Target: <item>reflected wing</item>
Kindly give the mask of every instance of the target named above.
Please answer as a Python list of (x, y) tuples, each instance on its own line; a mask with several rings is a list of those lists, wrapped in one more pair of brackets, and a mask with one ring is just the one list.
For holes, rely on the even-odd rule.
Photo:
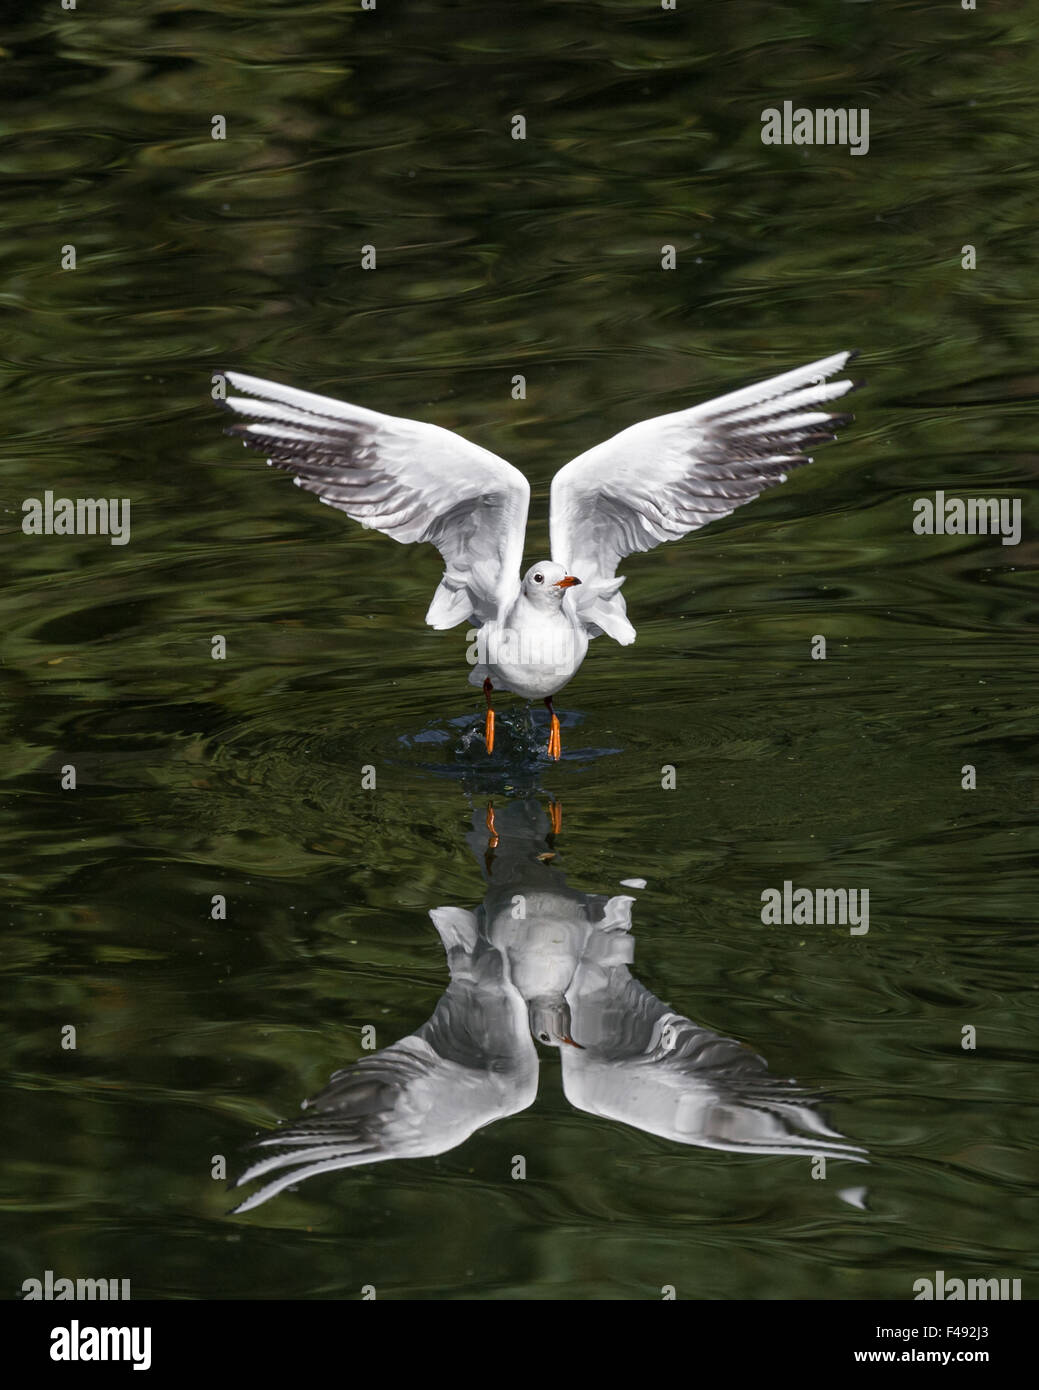
[(227, 431), (267, 454), (269, 464), (294, 472), (296, 484), (370, 529), (378, 529), (401, 543), (428, 542), (436, 546), (445, 560), (445, 573), (425, 619), (433, 628), (448, 628), (472, 618), (481, 623), (504, 614), (517, 596), (530, 489), (522, 473), (500, 458), (441, 427), (382, 414), (326, 397), (235, 372), (225, 372), (232, 389), (246, 394), (228, 397), (224, 404), (243, 418)]
[(789, 471), (811, 461), (803, 451), (834, 436), (834, 431), (853, 417), (830, 414), (821, 408), (857, 385), (848, 379), (826, 384), (826, 379), (841, 371), (854, 354), (843, 352), (696, 407), (637, 423), (570, 462), (554, 478), (551, 491), (551, 557), (583, 581), (573, 598), (587, 623), (625, 645), (635, 640), (635, 631), (628, 620), (616, 572), (622, 558), (680, 538), (757, 497), (765, 489), (785, 481)]
[(723, 1150), (860, 1158), (864, 1151), (847, 1144), (821, 1120), (806, 1096), (793, 1083), (771, 1076), (763, 1059), (736, 1042), (698, 1026), (666, 1006), (630, 975), (626, 965), (607, 963), (618, 955), (614, 945), (606, 963), (583, 962), (570, 993), (573, 1035), (584, 1049), (562, 1048), (563, 1091), (575, 1107), (681, 1143)]
[(235, 1184), (236, 1188), (260, 1178), (269, 1179), (234, 1210), (239, 1213), (258, 1206), (286, 1188), (322, 1173), (390, 1159), (428, 1156), (450, 1151), (481, 1127), (527, 1108), (537, 1095), (538, 1063), (523, 1001), (503, 977), (501, 955), (476, 933), (475, 915), (457, 908), (440, 908), (431, 913), (447, 952), (453, 979), (428, 1022), (415, 1033), (337, 1073), (308, 1108), (307, 1116), (255, 1142), (266, 1154), (248, 1167)]

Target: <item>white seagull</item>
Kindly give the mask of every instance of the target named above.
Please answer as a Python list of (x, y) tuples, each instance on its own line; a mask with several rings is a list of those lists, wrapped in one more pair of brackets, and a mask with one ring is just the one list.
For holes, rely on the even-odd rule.
[(819, 1115), (811, 1096), (793, 1081), (771, 1074), (764, 1059), (735, 1040), (698, 1025), (654, 996), (633, 975), (632, 896), (586, 893), (571, 887), (549, 853), (559, 823), (532, 801), (505, 806), (490, 856), (479, 811), (467, 840), (487, 879), (487, 893), (475, 910), (446, 905), (429, 911), (446, 953), (450, 980), (430, 1019), (415, 1032), (335, 1073), (323, 1091), (305, 1106), (306, 1116), (252, 1141), (260, 1155), (233, 1183), (236, 1188), (267, 1179), (234, 1209), (238, 1214), (317, 1174), (389, 1160), (444, 1154), (481, 1129), (530, 1108), (537, 1096), (540, 1076), (537, 1043), (560, 1049), (563, 1092), (574, 1108), (689, 1146), (743, 1153), (826, 1156), (866, 1162), (865, 1151), (850, 1144)]
[(485, 736), (489, 753), (494, 746), (493, 690), (509, 690), (529, 700), (543, 699), (552, 717), (548, 756), (560, 758), (560, 725), (551, 699), (572, 679), (586, 655), (589, 640), (605, 633), (623, 646), (635, 641), (616, 568), (625, 557), (683, 537), (785, 481), (790, 471), (811, 461), (804, 450), (828, 439), (853, 416), (829, 414), (824, 407), (860, 384), (848, 379), (831, 380), (855, 354), (844, 351), (687, 410), (640, 421), (567, 463), (552, 480), (550, 506), (551, 557), (520, 573), (530, 494), (527, 479), (508, 462), (442, 427), (392, 416), (238, 372), (222, 372), (234, 391), (222, 404), (244, 418), (228, 430), (268, 455), (268, 464), (294, 472), (296, 484), (370, 529), (379, 530), (401, 543), (431, 542), (441, 552), (446, 568), (425, 619), (436, 630), (467, 622), (478, 630), (471, 684), (482, 685), (487, 701)]

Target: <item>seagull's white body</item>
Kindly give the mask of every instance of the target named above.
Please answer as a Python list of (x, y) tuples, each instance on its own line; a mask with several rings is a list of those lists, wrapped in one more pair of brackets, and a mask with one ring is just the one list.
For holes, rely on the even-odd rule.
[[(521, 587), (521, 592), (502, 621), (492, 620), (479, 630), (476, 647), (478, 660), (469, 677), (470, 683), (480, 685), (488, 678), (496, 690), (508, 690), (530, 700), (553, 696), (573, 677), (587, 653), (589, 632), (570, 591), (554, 589), (566, 576), (563, 567), (547, 561), (533, 568)], [(534, 584), (539, 573), (551, 586), (544, 595), (547, 602), (539, 603), (537, 594), (527, 595), (528, 584)]]
[(826, 439), (848, 418), (830, 415), (824, 407), (853, 388), (854, 381), (827, 379), (842, 371), (852, 354), (842, 352), (693, 408), (639, 422), (576, 458), (557, 472), (551, 487), (550, 531), (552, 557), (520, 575), (530, 492), (524, 476), (504, 460), (441, 427), (386, 415), (237, 372), (224, 374), (235, 392), (224, 404), (244, 419), (230, 430), (267, 454), (269, 463), (295, 473), (295, 483), (369, 528), (378, 529), (401, 543), (430, 542), (441, 551), (446, 569), (425, 618), (437, 630), (468, 622), (478, 633), (472, 682), (509, 690), (529, 699), (550, 697), (563, 687), (579, 669), (591, 639), (604, 633), (625, 646), (635, 640), (616, 569), (624, 557), (684, 536), (784, 481), (789, 471), (811, 460), (802, 450)]

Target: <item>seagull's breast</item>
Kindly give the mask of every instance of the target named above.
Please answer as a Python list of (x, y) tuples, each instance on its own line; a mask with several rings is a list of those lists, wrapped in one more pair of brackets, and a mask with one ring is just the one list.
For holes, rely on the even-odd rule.
[(567, 603), (552, 611), (536, 607), (521, 596), (503, 622), (488, 624), (481, 632), (480, 660), (487, 666), (493, 684), (529, 699), (545, 698), (558, 692), (573, 677), (587, 653), (588, 637), (583, 625)]

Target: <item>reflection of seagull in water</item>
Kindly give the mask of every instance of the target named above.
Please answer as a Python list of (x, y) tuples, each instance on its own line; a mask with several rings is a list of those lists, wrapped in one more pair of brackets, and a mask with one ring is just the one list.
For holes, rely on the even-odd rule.
[(377, 412), (237, 372), (224, 373), (234, 392), (223, 404), (244, 418), (228, 430), (267, 454), (269, 463), (292, 472), (298, 485), (354, 519), (401, 542), (432, 542), (442, 554), (446, 570), (425, 618), (432, 628), (447, 629), (467, 621), (478, 630), (471, 683), (483, 686), (487, 702), (485, 734), (488, 752), (494, 748), (493, 690), (510, 690), (527, 699), (543, 699), (552, 717), (548, 755), (560, 757), (560, 729), (551, 698), (572, 679), (586, 655), (589, 640), (604, 633), (625, 646), (635, 641), (616, 571), (624, 557), (682, 537), (750, 501), (810, 460), (804, 451), (830, 438), (851, 416), (829, 414), (825, 407), (854, 387), (852, 380), (826, 381), (844, 369), (853, 353), (842, 352), (706, 403), (637, 423), (565, 465), (552, 480), (550, 511), (551, 557), (521, 572), (530, 490), (524, 475), (499, 457), (442, 428)]
[[(429, 913), (445, 947), (451, 980), (428, 1022), (415, 1033), (337, 1073), (309, 1107), (306, 1117), (253, 1142), (269, 1154), (248, 1167), (235, 1185), (268, 1179), (235, 1209), (246, 1212), (307, 1177), (378, 1161), (441, 1154), (458, 1146), (476, 1130), (529, 1107), (536, 1097), (539, 1063), (533, 1039), (560, 1047), (564, 1095), (577, 1108), (685, 1144), (721, 1150), (857, 1158), (862, 1154), (827, 1127), (795, 1084), (769, 1075), (765, 1061), (737, 1042), (698, 1026), (657, 999), (630, 974), (632, 897), (585, 894), (572, 889), (544, 851), (551, 843), (550, 824), (535, 802), (513, 804), (498, 814), (498, 848), (487, 856), (488, 891), (476, 911), (444, 906)], [(485, 837), (478, 815), (468, 841), (482, 865)]]

